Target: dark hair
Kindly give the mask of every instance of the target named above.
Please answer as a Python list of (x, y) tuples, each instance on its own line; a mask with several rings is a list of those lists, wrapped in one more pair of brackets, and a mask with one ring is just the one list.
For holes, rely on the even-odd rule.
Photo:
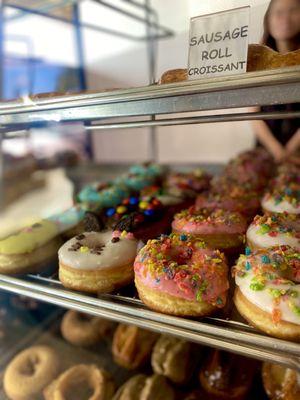
[[(268, 8), (264, 17), (263, 28), (264, 26), (264, 31), (263, 36), (261, 42), (261, 44), (263, 44), (273, 49), (273, 50), (277, 50), (276, 41), (272, 36), (269, 31), (269, 17), (271, 10), (272, 7), (276, 0), (271, 0), (269, 4)], [(298, 0), (299, 2), (300, 4), (300, 0)], [(300, 40), (299, 36), (298, 39)]]

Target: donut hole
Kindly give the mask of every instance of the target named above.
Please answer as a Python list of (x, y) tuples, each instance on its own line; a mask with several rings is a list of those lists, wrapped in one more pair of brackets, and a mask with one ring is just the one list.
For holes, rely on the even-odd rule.
[(87, 236), (83, 239), (78, 242), (81, 246), (87, 247), (91, 252), (92, 249), (92, 251), (101, 253), (104, 247), (105, 247), (105, 243), (101, 240), (98, 239), (100, 238), (96, 235), (90, 234), (92, 235)]
[(68, 381), (68, 384), (63, 386), (62, 392), (62, 396), (64, 400), (86, 400), (91, 399), (95, 392), (95, 387), (96, 383), (93, 381), (92, 377), (87, 374), (83, 373), (84, 374), (77, 374)]
[(38, 365), (39, 365), (40, 361), (39, 357), (36, 355), (31, 355), (26, 361), (26, 362), (21, 365), (20, 370), (21, 375), (32, 376), (36, 373)]

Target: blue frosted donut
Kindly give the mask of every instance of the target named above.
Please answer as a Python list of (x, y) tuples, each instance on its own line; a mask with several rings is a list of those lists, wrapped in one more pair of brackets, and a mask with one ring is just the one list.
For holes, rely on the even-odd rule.
[(133, 175), (135, 176), (122, 176), (116, 179), (115, 182), (117, 184), (122, 184), (124, 185), (131, 190), (137, 191), (141, 190), (146, 187), (152, 185), (153, 181), (154, 181), (152, 177), (148, 177), (137, 175)]
[(155, 178), (160, 176), (163, 172), (163, 168), (160, 166), (156, 164), (151, 164), (147, 166), (138, 164), (131, 167), (130, 166), (129, 173), (132, 174), (137, 175), (145, 177), (150, 177)]
[(77, 197), (79, 202), (83, 203), (83, 208), (87, 209), (91, 209), (111, 207), (118, 205), (121, 201), (129, 195), (128, 188), (115, 185), (105, 188), (99, 191), (98, 191), (94, 185), (90, 185), (83, 188)]

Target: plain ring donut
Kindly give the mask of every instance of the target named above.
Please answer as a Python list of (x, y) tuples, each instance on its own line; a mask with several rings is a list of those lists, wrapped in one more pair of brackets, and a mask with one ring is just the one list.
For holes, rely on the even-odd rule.
[(78, 364), (70, 368), (63, 373), (44, 390), (44, 396), (45, 400), (74, 400), (74, 393), (76, 393), (76, 400), (111, 400), (115, 390), (115, 385), (110, 375), (105, 371), (99, 368), (95, 365)]
[(62, 321), (61, 328), (61, 332), (64, 339), (76, 346), (90, 346), (97, 343), (104, 337), (108, 335), (112, 330), (113, 324), (109, 321), (96, 317), (70, 310), (64, 314)]
[(31, 347), (16, 355), (6, 368), (3, 381), (4, 389), (8, 397), (13, 400), (35, 400), (41, 398), (41, 393), (46, 386), (58, 375), (60, 367), (60, 361), (58, 356), (54, 350), (47, 346), (40, 345)]

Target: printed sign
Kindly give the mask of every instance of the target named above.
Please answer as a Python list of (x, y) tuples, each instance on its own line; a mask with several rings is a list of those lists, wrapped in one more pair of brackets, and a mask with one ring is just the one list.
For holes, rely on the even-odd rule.
[(226, 11), (192, 18), (190, 24), (188, 80), (198, 79), (205, 77), (238, 74), (246, 72), (248, 47), (249, 17), (250, 6), (240, 8)]

